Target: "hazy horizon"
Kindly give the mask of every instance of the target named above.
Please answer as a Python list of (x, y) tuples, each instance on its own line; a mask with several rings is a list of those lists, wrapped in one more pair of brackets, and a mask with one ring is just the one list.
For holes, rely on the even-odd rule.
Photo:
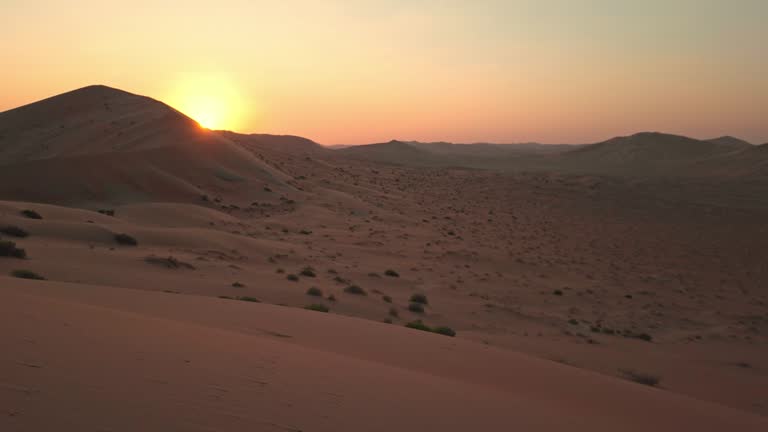
[(370, 1), (351, 4), (337, 0), (282, 3), (231, 1), (212, 8), (202, 1), (169, 2), (161, 7), (144, 0), (117, 6), (91, 0), (66, 2), (10, 0), (0, 5), (0, 45), (10, 62), (0, 73), (0, 112), (84, 86), (100, 83), (161, 100), (210, 127), (244, 132), (300, 135), (328, 145), (385, 142), (391, 139), (466, 143), (495, 142), (589, 143), (643, 131), (658, 131), (704, 139), (730, 135), (758, 144), (768, 142), (768, 126), (763, 118), (768, 109), (768, 62), (764, 52), (768, 3), (754, 0), (732, 2), (680, 0), (673, 2), (654, 0), (632, 5), (602, 0), (572, 1)]

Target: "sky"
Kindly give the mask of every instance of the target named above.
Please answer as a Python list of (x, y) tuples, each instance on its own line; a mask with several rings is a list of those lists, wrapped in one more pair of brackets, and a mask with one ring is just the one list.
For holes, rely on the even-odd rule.
[(0, 0), (0, 111), (91, 84), (103, 84), (159, 99), (190, 115), (205, 126), (245, 132), (301, 135), (325, 144), (361, 144), (399, 139), (420, 141), (587, 143), (642, 131), (660, 131), (704, 138), (732, 135), (758, 143), (768, 142), (768, 0), (345, 0), (219, 1)]

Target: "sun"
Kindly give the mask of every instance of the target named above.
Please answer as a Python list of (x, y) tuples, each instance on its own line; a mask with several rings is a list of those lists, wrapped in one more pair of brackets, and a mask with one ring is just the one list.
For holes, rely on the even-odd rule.
[(195, 120), (202, 127), (213, 130), (220, 129), (234, 130), (240, 127), (240, 122), (245, 112), (245, 104), (241, 94), (237, 90), (232, 81), (221, 77), (213, 76), (201, 76), (199, 77), (188, 77), (176, 81), (174, 90), (169, 98), (169, 103), (183, 113)]

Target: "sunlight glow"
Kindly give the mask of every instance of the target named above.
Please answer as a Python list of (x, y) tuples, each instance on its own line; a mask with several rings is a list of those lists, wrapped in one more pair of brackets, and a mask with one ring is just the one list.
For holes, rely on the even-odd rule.
[(236, 130), (241, 127), (246, 107), (245, 103), (232, 81), (222, 77), (214, 76), (197, 76), (195, 77), (186, 77), (177, 81), (175, 87), (168, 98), (170, 105), (197, 121), (202, 127), (210, 129), (221, 129)]

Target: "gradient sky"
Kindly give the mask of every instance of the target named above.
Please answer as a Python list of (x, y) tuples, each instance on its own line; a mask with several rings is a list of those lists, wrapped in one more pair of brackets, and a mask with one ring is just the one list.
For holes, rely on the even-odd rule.
[(704, 138), (730, 134), (758, 143), (768, 142), (768, 0), (419, 0), (145, 1), (74, 0), (64, 1), (0, 0), (0, 111), (86, 85), (100, 83), (160, 99), (195, 117), (194, 111), (219, 126), (243, 132), (287, 133), (305, 136), (326, 144), (379, 142), (395, 138), (421, 140), (572, 143), (591, 142), (645, 130), (662, 131)]

